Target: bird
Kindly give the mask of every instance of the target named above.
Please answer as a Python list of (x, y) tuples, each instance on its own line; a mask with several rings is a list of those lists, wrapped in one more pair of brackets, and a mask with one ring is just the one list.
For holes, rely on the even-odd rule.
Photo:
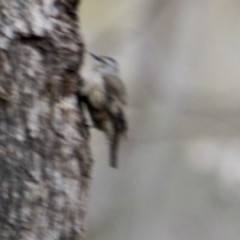
[(105, 133), (109, 143), (109, 162), (110, 166), (114, 168), (118, 168), (118, 155), (120, 143), (121, 139), (125, 136), (128, 129), (128, 125), (126, 116), (125, 112), (125, 108), (127, 104), (127, 97), (126, 88), (124, 84), (119, 75), (119, 67), (117, 61), (110, 57), (106, 56), (99, 56), (92, 53), (88, 53), (94, 58), (94, 64), (92, 68), (91, 73), (89, 77), (83, 80), (83, 86), (81, 94), (85, 102), (94, 126), (99, 130)]

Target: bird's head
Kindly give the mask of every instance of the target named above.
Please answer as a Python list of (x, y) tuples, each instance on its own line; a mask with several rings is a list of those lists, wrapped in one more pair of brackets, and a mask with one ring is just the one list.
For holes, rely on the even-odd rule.
[(96, 64), (95, 64), (94, 68), (105, 73), (113, 74), (117, 74), (119, 71), (118, 63), (112, 58), (107, 56), (98, 56), (94, 54), (90, 53), (91, 56), (96, 60)]

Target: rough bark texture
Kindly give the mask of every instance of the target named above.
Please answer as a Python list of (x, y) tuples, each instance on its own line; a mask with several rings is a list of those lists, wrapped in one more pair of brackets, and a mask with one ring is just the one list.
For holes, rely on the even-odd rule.
[(88, 146), (88, 140), (84, 131), (84, 121), (81, 110), (78, 108), (75, 93), (77, 81), (77, 73), (82, 62), (84, 47), (78, 27), (77, 10), (77, 0), (0, 0), (0, 239), (33, 240), (61, 240), (66, 239), (70, 240), (81, 239), (84, 234), (84, 227), (92, 163)]

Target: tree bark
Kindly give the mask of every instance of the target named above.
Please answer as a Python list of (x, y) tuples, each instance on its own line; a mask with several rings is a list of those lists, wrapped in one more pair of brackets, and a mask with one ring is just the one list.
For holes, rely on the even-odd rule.
[(48, 240), (71, 240), (80, 239), (84, 236), (86, 211), (92, 164), (84, 121), (83, 114), (78, 105), (75, 93), (77, 87), (78, 71), (82, 64), (84, 45), (79, 30), (77, 12), (78, 0), (0, 0), (0, 239)]

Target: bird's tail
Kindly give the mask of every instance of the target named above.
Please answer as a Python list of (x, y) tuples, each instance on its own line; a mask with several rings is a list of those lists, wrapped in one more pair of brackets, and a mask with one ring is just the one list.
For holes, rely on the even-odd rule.
[(117, 131), (115, 131), (113, 135), (111, 140), (110, 141), (110, 147), (109, 152), (110, 150), (110, 154), (109, 158), (110, 157), (109, 161), (110, 166), (114, 168), (118, 168), (118, 155), (121, 135), (121, 133)]
[(109, 148), (110, 154), (110, 166), (114, 168), (118, 168), (118, 155), (120, 143), (122, 136), (126, 135), (127, 127), (126, 119), (123, 111), (118, 105), (114, 106), (114, 102), (116, 105), (117, 101), (113, 102), (112, 101), (111, 110), (116, 109), (118, 109), (114, 111), (110, 111), (110, 114), (112, 118), (112, 125), (113, 123), (109, 136), (110, 144), (110, 150)]

